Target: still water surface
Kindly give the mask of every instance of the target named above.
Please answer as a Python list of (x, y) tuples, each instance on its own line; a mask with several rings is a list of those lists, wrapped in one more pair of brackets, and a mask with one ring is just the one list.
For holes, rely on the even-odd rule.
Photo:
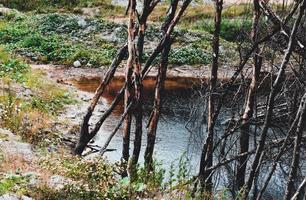
[[(195, 78), (168, 78), (165, 83), (165, 90), (163, 94), (163, 105), (162, 114), (159, 120), (154, 154), (156, 159), (162, 162), (166, 169), (170, 167), (171, 163), (177, 164), (177, 160), (183, 155), (190, 160), (190, 171), (196, 172), (200, 159), (203, 136), (205, 133), (206, 121), (202, 114), (202, 104), (203, 99), (198, 94), (199, 88), (201, 81)], [(147, 131), (146, 127), (150, 113), (152, 109), (152, 103), (154, 95), (155, 78), (148, 78), (143, 82), (144, 88), (144, 118), (143, 131), (142, 150), (140, 156), (140, 160), (142, 163), (146, 144), (146, 135)], [(123, 104), (121, 103), (114, 112), (104, 123), (95, 139), (95, 143), (100, 146), (103, 146), (108, 137), (117, 123), (123, 111)], [(124, 83), (124, 77), (115, 77), (108, 87), (101, 99), (100, 105), (103, 105), (106, 110)], [(110, 161), (117, 161), (121, 159), (122, 143), (122, 126), (107, 148), (115, 150), (104, 153)], [(81, 78), (76, 81), (71, 82), (74, 86), (83, 91), (94, 93), (100, 82), (100, 78)], [(133, 146), (133, 127), (131, 134), (131, 153)], [(196, 123), (200, 128), (193, 129)]]

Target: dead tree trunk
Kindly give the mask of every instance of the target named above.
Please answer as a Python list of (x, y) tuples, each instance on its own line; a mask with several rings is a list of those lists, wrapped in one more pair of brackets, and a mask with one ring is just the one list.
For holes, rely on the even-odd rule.
[[(262, 59), (259, 54), (259, 48), (257, 48), (254, 53), (253, 61), (254, 60), (252, 79), (249, 87), (248, 94), (245, 102), (245, 106), (244, 113), (242, 119), (242, 123), (240, 131), (241, 131), (240, 136), (239, 142), (240, 146), (240, 154), (248, 152), (249, 148), (249, 142), (250, 126), (249, 122), (253, 115), (255, 99), (257, 87), (257, 84), (259, 77), (261, 66), (261, 61)], [(242, 188), (245, 182), (246, 169), (247, 163), (247, 156), (239, 158), (238, 162), (236, 178), (236, 186), (239, 191)], [(252, 41), (254, 45), (257, 41), (258, 35), (258, 27), (260, 12), (259, 0), (253, 0), (253, 12), (252, 35)]]
[(97, 89), (89, 107), (87, 108), (87, 112), (84, 117), (83, 120), (81, 127), (80, 135), (79, 140), (76, 146), (75, 151), (74, 153), (77, 155), (81, 155), (89, 141), (96, 135), (89, 132), (89, 121), (95, 108), (97, 104), (99, 99), (103, 93), (106, 87), (110, 81), (113, 77), (117, 68), (123, 59), (127, 52), (127, 45), (124, 45), (118, 52), (118, 53), (116, 57), (113, 61), (108, 71), (105, 76), (105, 77)]
[(286, 149), (289, 142), (289, 140), (296, 128), (298, 122), (300, 118), (300, 112), (302, 109), (302, 105), (304, 104), (300, 104), (298, 111), (291, 125), (291, 126), (287, 132), (286, 137), (276, 157), (273, 161), (273, 163), (267, 176), (265, 180), (262, 185), (263, 185), (261, 190), (256, 198), (258, 200), (262, 199), (262, 197), (268, 185), (271, 178), (282, 155), (284, 154), (285, 150)]
[[(129, 54), (126, 66), (125, 82), (126, 86), (124, 94), (124, 110), (126, 113), (128, 107), (131, 102), (132, 82), (132, 76), (135, 58), (136, 54), (135, 47), (134, 26), (136, 14), (136, 0), (130, 0), (129, 3), (128, 14), (129, 12), (128, 27), (128, 54)], [(131, 126), (131, 122), (132, 118), (131, 113), (129, 111), (125, 118), (124, 123), (123, 140), (122, 157), (123, 163), (127, 164), (129, 157), (130, 136)], [(124, 176), (126, 175), (128, 174), (124, 174)]]
[(147, 19), (149, 15), (155, 6), (160, 0), (155, 1), (149, 0), (144, 0), (143, 6), (142, 13), (138, 20), (139, 24), (139, 31), (137, 45), (135, 61), (134, 75), (135, 101), (135, 105), (133, 110), (133, 114), (135, 117), (135, 132), (134, 147), (132, 156), (130, 160), (129, 167), (130, 174), (132, 179), (136, 176), (136, 165), (138, 162), (140, 152), (141, 148), (142, 130), (143, 111), (142, 104), (143, 104), (142, 95), (143, 89), (141, 75), (141, 66), (143, 59), (143, 54), (144, 40), (147, 23)]
[[(165, 35), (160, 44), (160, 49), (162, 49), (161, 63), (159, 67), (159, 73), (157, 79), (157, 83), (155, 91), (154, 109), (151, 114), (147, 139), (147, 145), (145, 153), (145, 164), (149, 170), (152, 166), (152, 159), (154, 148), (156, 132), (158, 120), (160, 114), (160, 110), (161, 106), (160, 96), (163, 86), (165, 77), (166, 79), (166, 73), (168, 62), (168, 56), (170, 49), (172, 41), (170, 38), (174, 28), (183, 14), (187, 8), (191, 1), (192, 0), (185, 0), (177, 14), (175, 14), (176, 8), (172, 9), (165, 22), (170, 21), (168, 25), (164, 29), (164, 33)], [(148, 66), (145, 66), (142, 73), (143, 77), (146, 73), (145, 70), (148, 70)], [(174, 5), (177, 7), (177, 3), (175, 4), (171, 3), (170, 8)], [(173, 16), (171, 20), (168, 20), (170, 15)], [(157, 47), (156, 50), (160, 50)], [(177, 1), (179, 0), (174, 0)]]
[(209, 87), (208, 111), (208, 122), (207, 127), (208, 131), (206, 140), (203, 147), (200, 164), (199, 179), (201, 183), (202, 189), (205, 185), (205, 192), (210, 193), (212, 189), (212, 179), (210, 175), (212, 171), (206, 169), (211, 167), (213, 163), (213, 149), (214, 127), (216, 121), (214, 117), (215, 111), (215, 105), (217, 97), (215, 93), (216, 85), (218, 77), (219, 53), (219, 38), (221, 27), (221, 15), (223, 7), (223, 0), (215, 0), (215, 27), (212, 46), (213, 48), (213, 59), (210, 76)]
[(144, 156), (145, 160), (145, 164), (148, 171), (153, 171), (153, 154), (156, 136), (156, 133), (160, 114), (162, 105), (162, 95), (164, 88), (164, 83), (166, 79), (166, 75), (168, 62), (168, 58), (171, 46), (170, 34), (166, 34), (167, 29), (168, 29), (170, 24), (174, 17), (177, 9), (178, 4), (178, 0), (173, 0), (168, 10), (169, 12), (165, 21), (161, 28), (166, 37), (164, 41), (165, 45), (161, 55), (161, 62), (159, 66), (155, 88), (155, 93), (154, 98), (153, 109), (151, 113), (148, 126), (147, 141), (147, 145)]
[(160, 114), (162, 105), (162, 95), (164, 88), (164, 84), (166, 77), (167, 68), (168, 62), (168, 57), (171, 45), (170, 38), (168, 38), (161, 56), (161, 63), (158, 70), (157, 80), (155, 88), (155, 92), (153, 110), (151, 114), (150, 119), (147, 136), (147, 146), (145, 152), (145, 164), (148, 171), (152, 171), (153, 169), (153, 164), (152, 166), (153, 160), (153, 154), (156, 136), (157, 127)]
[[(128, 51), (128, 46), (126, 43), (118, 52), (103, 80), (100, 84), (96, 91), (91, 103), (87, 110), (82, 122), (79, 140), (77, 146), (76, 144), (75, 153), (77, 155), (81, 155), (89, 141), (96, 135), (99, 129), (107, 117), (109, 116), (113, 109), (119, 102), (123, 95), (124, 90), (120, 93), (114, 102), (113, 106), (106, 112), (96, 124), (95, 129), (90, 132), (89, 129), (89, 121), (101, 95), (102, 95), (106, 87), (109, 83), (113, 77), (117, 68), (126, 55)], [(160, 0), (150, 1), (148, 0), (146, 5), (149, 6), (146, 10), (140, 17), (141, 21), (145, 22), (148, 17), (154, 9), (156, 5), (160, 2)], [(138, 32), (142, 32), (143, 31), (136, 26), (134, 32), (134, 38)], [(149, 64), (154, 60), (152, 59)], [(144, 37), (144, 34), (140, 37)]]
[(246, 198), (252, 186), (258, 168), (261, 163), (260, 164), (260, 159), (262, 156), (267, 135), (268, 130), (272, 119), (275, 97), (279, 92), (280, 91), (285, 74), (285, 70), (291, 56), (294, 46), (297, 29), (301, 21), (305, 8), (306, 0), (303, 0), (300, 4), (299, 9), (299, 13), (295, 21), (291, 32), (287, 49), (282, 62), (279, 69), (276, 79), (273, 84), (272, 89), (270, 93), (268, 101), (266, 114), (264, 123), (263, 128), (260, 135), (260, 139), (256, 149), (254, 160), (252, 164), (250, 173), (249, 178), (246, 184), (246, 190), (245, 188), (244, 198)]
[(298, 169), (300, 161), (300, 155), (301, 141), (303, 134), (303, 129), (305, 125), (306, 117), (306, 93), (305, 93), (301, 101), (302, 101), (301, 105), (301, 110), (299, 111), (300, 115), (299, 121), (297, 125), (296, 138), (294, 142), (293, 157), (289, 175), (287, 186), (285, 194), (285, 200), (290, 200), (293, 195), (295, 192), (295, 188), (294, 184), (296, 180), (297, 176)]

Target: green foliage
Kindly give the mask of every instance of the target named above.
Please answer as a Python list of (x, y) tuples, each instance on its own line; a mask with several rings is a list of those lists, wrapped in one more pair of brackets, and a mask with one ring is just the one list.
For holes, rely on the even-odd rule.
[(84, 29), (94, 23), (95, 28), (101, 30), (114, 26), (104, 21), (81, 22), (87, 24), (86, 27), (81, 27), (77, 21), (81, 19), (74, 15), (52, 13), (54, 14), (39, 15), (24, 17), (20, 19), (16, 19), (0, 23), (0, 43), (4, 44), (6, 48), (14, 51), (35, 61), (46, 62), (52, 62), (56, 64), (66, 64), (71, 65), (74, 61), (79, 60), (82, 64), (95, 67), (103, 65), (108, 65), (112, 60), (116, 52), (116, 47), (115, 45), (103, 40), (96, 41), (92, 34), (96, 33), (95, 29), (89, 34), (84, 33)]
[(23, 11), (40, 10), (41, 10), (52, 7), (65, 7), (69, 8), (76, 5), (80, 1), (78, 0), (0, 0), (0, 4), (2, 4), (7, 7), (12, 8)]
[[(234, 18), (236, 19), (231, 19), (224, 18), (221, 22), (221, 26), (220, 37), (228, 41), (236, 41), (240, 35), (241, 38), (245, 33), (250, 31), (251, 29), (251, 25), (252, 23), (250, 19), (240, 19)], [(214, 21), (212, 20), (202, 20), (204, 21), (199, 21), (195, 23), (193, 28), (199, 30), (203, 30), (208, 32), (212, 34), (214, 31)]]
[(29, 69), (28, 65), (23, 63), (20, 61), (16, 59), (10, 59), (2, 63), (0, 61), (0, 78), (5, 76), (9, 77), (18, 82), (24, 82), (25, 80), (24, 74), (29, 70)]
[(38, 27), (41, 33), (45, 34), (58, 33), (70, 33), (82, 27), (78, 24), (78, 20), (77, 18), (70, 15), (64, 14), (52, 13), (50, 14), (42, 15), (42, 16), (39, 20), (40, 22), (39, 27)]
[(8, 193), (15, 193), (22, 194), (26, 192), (26, 188), (31, 179), (34, 179), (33, 174), (27, 174), (23, 175), (18, 172), (14, 172), (16, 173), (9, 173), (2, 176), (2, 178), (0, 175), (0, 195), (2, 195)]
[(196, 64), (206, 64), (210, 63), (211, 59), (211, 55), (210, 55), (202, 48), (195, 44), (192, 44), (192, 45), (185, 47), (179, 48), (181, 49), (175, 50), (175, 49), (170, 52), (169, 61), (169, 63), (174, 64), (180, 65), (185, 64), (193, 65)]
[(2, 44), (15, 43), (21, 40), (25, 37), (31, 33), (31, 30), (24, 24), (15, 23), (15, 24), (6, 23), (2, 23), (0, 26), (0, 40)]

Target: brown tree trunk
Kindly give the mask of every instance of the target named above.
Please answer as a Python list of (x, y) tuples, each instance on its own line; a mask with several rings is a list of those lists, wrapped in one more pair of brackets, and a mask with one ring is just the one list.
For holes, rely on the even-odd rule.
[(117, 68), (123, 59), (125, 55), (127, 52), (127, 45), (124, 45), (118, 52), (117, 56), (116, 57), (113, 61), (108, 71), (105, 76), (105, 77), (97, 89), (91, 103), (87, 109), (87, 112), (84, 117), (83, 120), (81, 127), (79, 140), (76, 146), (74, 153), (77, 155), (81, 155), (84, 150), (89, 142), (95, 135), (96, 134), (89, 133), (89, 121), (95, 108), (97, 104), (99, 99), (103, 93), (106, 87), (110, 81), (113, 77)]
[[(163, 33), (164, 31), (164, 36), (161, 42), (156, 49), (156, 52), (153, 52), (153, 54), (158, 52), (162, 48), (161, 62), (157, 78), (157, 82), (155, 87), (154, 108), (152, 112), (150, 117), (148, 133), (147, 138), (147, 145), (145, 153), (145, 164), (148, 171), (152, 170), (152, 158), (154, 149), (158, 120), (160, 115), (161, 105), (161, 94), (163, 90), (164, 86), (164, 82), (166, 78), (166, 74), (168, 62), (168, 57), (171, 46), (172, 40), (170, 36), (175, 26), (176, 25), (191, 1), (192, 0), (185, 0), (177, 14), (175, 15), (177, 4), (178, 6), (178, 0), (173, 0), (170, 6), (170, 13), (168, 13), (167, 18), (164, 23), (162, 27)], [(148, 65), (144, 67), (142, 72), (142, 76), (145, 76), (146, 72), (148, 69)]]
[[(131, 102), (132, 82), (133, 65), (135, 60), (135, 51), (134, 30), (134, 26), (136, 14), (135, 10), (136, 8), (136, 0), (130, 0), (129, 3), (129, 7), (128, 11), (129, 15), (128, 24), (128, 52), (129, 54), (126, 66), (126, 70), (125, 81), (126, 86), (124, 94), (124, 111), (126, 112), (128, 107)], [(127, 164), (129, 157), (130, 138), (131, 124), (132, 117), (130, 112), (129, 111), (126, 117), (125, 116), (124, 125), (123, 138), (122, 159), (125, 165), (126, 164)], [(123, 176), (124, 176), (128, 175), (124, 173)]]
[(209, 83), (208, 116), (208, 122), (207, 127), (208, 131), (206, 140), (203, 147), (200, 164), (199, 178), (201, 183), (201, 188), (205, 187), (205, 193), (211, 193), (212, 189), (212, 183), (211, 170), (206, 170), (213, 165), (213, 142), (214, 134), (215, 118), (214, 120), (216, 98), (217, 98), (215, 93), (216, 85), (218, 77), (219, 53), (219, 38), (221, 27), (221, 17), (223, 6), (223, 0), (215, 0), (215, 27), (212, 46), (213, 48), (213, 61), (212, 63)]
[(161, 101), (162, 99), (162, 93), (164, 89), (164, 84), (166, 77), (167, 68), (168, 62), (168, 57), (171, 45), (170, 39), (168, 38), (164, 49), (161, 56), (161, 63), (158, 70), (157, 80), (155, 88), (155, 92), (153, 110), (151, 114), (148, 131), (147, 136), (147, 146), (146, 148), (144, 158), (145, 156), (145, 164), (148, 171), (152, 171), (153, 167), (152, 165), (153, 163), (153, 154), (156, 136), (157, 127), (160, 114), (162, 105)]
[[(242, 119), (242, 123), (240, 131), (241, 131), (240, 136), (239, 142), (240, 146), (240, 154), (242, 154), (249, 151), (249, 142), (250, 126), (249, 122), (253, 115), (254, 106), (257, 86), (257, 80), (258, 82), (261, 66), (261, 62), (262, 58), (258, 55), (260, 54), (259, 48), (257, 48), (254, 53), (253, 61), (254, 60), (252, 80), (248, 91), (248, 95), (245, 102), (245, 106), (244, 113)], [(239, 158), (238, 163), (236, 177), (236, 186), (239, 191), (244, 185), (245, 180), (247, 161), (247, 156)], [(253, 12), (252, 35), (252, 41), (254, 45), (257, 41), (258, 33), (258, 26), (260, 14), (260, 9), (259, 0), (253, 0)]]
[[(88, 124), (97, 103), (99, 99), (104, 92), (105, 88), (113, 77), (117, 68), (121, 62), (124, 58), (128, 51), (128, 46), (126, 43), (118, 52), (117, 56), (115, 58), (112, 63), (103, 80), (97, 89), (90, 105), (87, 110), (87, 112), (84, 117), (82, 122), (79, 140), (77, 146), (76, 144), (75, 153), (77, 155), (81, 155), (89, 141), (94, 137), (105, 120), (109, 116), (113, 109), (119, 102), (123, 95), (124, 90), (120, 93), (112, 105), (113, 105), (101, 118), (96, 124), (95, 129), (89, 134), (89, 124)], [(160, 0), (150, 1), (152, 0), (146, 0), (146, 6), (147, 6), (145, 10), (140, 17), (141, 21), (146, 22), (146, 20)], [(136, 27), (134, 31), (137, 33), (143, 30)], [(140, 33), (142, 38), (144, 38), (144, 33)], [(152, 60), (147, 63), (149, 64), (155, 59), (150, 59)], [(143, 49), (143, 47), (140, 48)], [(134, 36), (135, 38), (135, 33)]]

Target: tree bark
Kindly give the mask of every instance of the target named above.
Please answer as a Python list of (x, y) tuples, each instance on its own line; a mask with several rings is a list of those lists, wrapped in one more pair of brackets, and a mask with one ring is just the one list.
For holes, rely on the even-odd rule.
[[(135, 58), (135, 51), (134, 30), (134, 26), (136, 14), (136, 0), (129, 0), (129, 5), (128, 12), (129, 16), (128, 23), (128, 54), (129, 54), (126, 66), (125, 83), (126, 85), (124, 93), (124, 112), (128, 112), (125, 118), (124, 122), (123, 139), (122, 155), (122, 159), (125, 169), (127, 165), (129, 158), (130, 136), (131, 126), (131, 122), (132, 118), (131, 113), (126, 110), (131, 102), (132, 82), (132, 76)], [(123, 176), (127, 176), (126, 171), (125, 173), (124, 171)]]
[(84, 117), (82, 122), (79, 140), (76, 146), (74, 153), (77, 155), (81, 155), (84, 150), (89, 142), (95, 135), (96, 134), (93, 134), (89, 133), (89, 121), (95, 108), (97, 104), (99, 99), (103, 93), (106, 87), (110, 81), (113, 77), (117, 68), (123, 59), (127, 52), (127, 45), (124, 45), (118, 52), (116, 57), (113, 61), (103, 80), (97, 89), (93, 98), (88, 108), (87, 107), (87, 112)]
[(219, 39), (221, 27), (221, 17), (223, 6), (223, 0), (215, 0), (215, 28), (214, 32), (212, 45), (213, 49), (213, 61), (212, 63), (209, 83), (208, 116), (208, 125), (207, 123), (208, 134), (202, 150), (200, 165), (199, 177), (201, 184), (201, 188), (205, 187), (205, 192), (210, 194), (212, 190), (212, 179), (210, 175), (212, 170), (208, 170), (213, 164), (213, 142), (214, 134), (215, 118), (214, 120), (215, 109), (216, 97), (215, 90), (218, 77), (219, 53)]
[[(259, 54), (260, 52), (259, 48), (256, 48), (253, 59), (254, 60), (252, 80), (248, 90), (248, 95), (245, 102), (245, 106), (244, 113), (242, 119), (242, 123), (240, 131), (241, 131), (240, 136), (239, 142), (240, 146), (240, 154), (248, 152), (249, 148), (249, 142), (250, 126), (249, 122), (253, 115), (255, 99), (257, 87), (257, 84), (259, 77), (261, 66), (261, 61), (262, 59)], [(240, 157), (238, 160), (237, 172), (236, 177), (236, 186), (238, 191), (244, 186), (246, 173), (247, 161), (248, 155)], [(258, 36), (258, 26), (260, 15), (260, 9), (259, 0), (253, 0), (253, 16), (252, 31), (251, 35), (253, 44), (255, 44), (257, 40)]]
[(294, 184), (296, 180), (297, 176), (298, 169), (300, 161), (300, 155), (301, 141), (303, 134), (303, 129), (306, 123), (306, 93), (305, 93), (301, 101), (302, 101), (301, 104), (300, 118), (297, 126), (296, 137), (295, 141), (294, 142), (293, 157), (289, 175), (287, 186), (284, 199), (286, 200), (290, 200), (293, 195), (295, 192), (295, 188)]
[(153, 169), (153, 154), (156, 136), (157, 127), (160, 115), (162, 104), (162, 95), (164, 88), (164, 84), (166, 77), (167, 68), (168, 62), (168, 57), (170, 50), (171, 46), (171, 42), (169, 37), (166, 41), (165, 47), (162, 53), (161, 58), (161, 63), (158, 70), (157, 80), (155, 88), (155, 92), (153, 110), (151, 114), (148, 131), (147, 136), (147, 146), (145, 152), (145, 165), (148, 171), (152, 171)]

